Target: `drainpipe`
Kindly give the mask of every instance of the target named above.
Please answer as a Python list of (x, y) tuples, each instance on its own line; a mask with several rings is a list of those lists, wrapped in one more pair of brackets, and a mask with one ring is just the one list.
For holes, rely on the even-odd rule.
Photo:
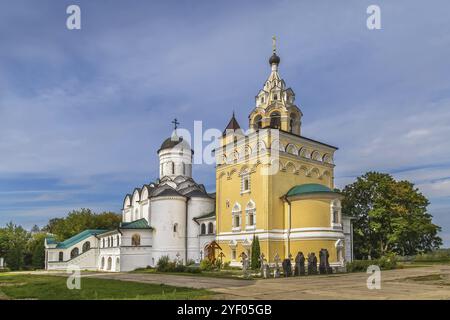
[(191, 198), (187, 198), (185, 208), (185, 265), (187, 265), (188, 255), (188, 203), (190, 199)]
[(287, 202), (288, 204), (288, 221), (287, 238), (287, 250), (286, 257), (287, 259), (290, 253), (290, 241), (291, 223), (291, 203), (287, 197), (286, 194), (284, 197), (283, 195), (283, 200)]

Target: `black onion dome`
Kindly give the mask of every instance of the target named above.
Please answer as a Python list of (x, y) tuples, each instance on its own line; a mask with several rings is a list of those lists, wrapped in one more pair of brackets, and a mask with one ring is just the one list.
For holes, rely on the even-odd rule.
[(180, 147), (187, 148), (185, 149), (190, 149), (190, 146), (188, 142), (184, 141), (183, 142), (183, 137), (169, 137), (162, 143), (158, 151), (158, 152), (165, 149), (171, 149), (180, 144)]
[(279, 64), (280, 62), (280, 58), (276, 53), (272, 53), (274, 54), (270, 57), (269, 62), (269, 64)]

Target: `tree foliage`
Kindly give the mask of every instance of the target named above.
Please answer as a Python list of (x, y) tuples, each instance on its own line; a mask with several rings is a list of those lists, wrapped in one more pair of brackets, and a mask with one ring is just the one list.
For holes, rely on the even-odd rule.
[(65, 218), (59, 218), (51, 219), (46, 226), (41, 231), (38, 226), (33, 226), (30, 232), (21, 227), (11, 223), (7, 224), (4, 228), (0, 228), (0, 257), (4, 257), (8, 267), (13, 270), (20, 270), (26, 268), (40, 269), (45, 267), (45, 238), (48, 233), (53, 233), (59, 241), (64, 240), (87, 229), (113, 229), (119, 226), (121, 219), (121, 215), (111, 212), (105, 212), (98, 214), (93, 213), (90, 209), (83, 209), (70, 212)]
[(10, 269), (15, 270), (19, 270), (23, 268), (25, 264), (25, 256), (27, 252), (27, 243), (31, 235), (25, 229), (10, 222), (5, 227), (0, 229), (0, 256), (4, 257), (7, 265)]
[(45, 231), (54, 234), (59, 242), (71, 237), (87, 229), (110, 229), (117, 228), (121, 221), (121, 215), (111, 212), (105, 212), (98, 214), (89, 209), (81, 208), (83, 209), (71, 211), (65, 218), (57, 218), (51, 219), (43, 229)]
[(426, 252), (438, 248), (442, 243), (442, 239), (436, 235), (442, 228), (432, 223), (432, 217), (427, 211), (428, 201), (410, 181), (395, 181), (391, 175), (375, 172), (368, 172), (351, 184), (346, 186), (343, 191), (344, 197), (342, 204), (343, 213), (354, 218), (353, 222), (354, 230), (354, 250), (356, 259), (361, 259), (369, 257), (378, 258), (388, 253), (394, 253), (402, 255), (412, 255), (422, 252)]
[(260, 247), (259, 240), (258, 236), (256, 236), (254, 235), (253, 237), (251, 253), (251, 269), (258, 269), (261, 267), (260, 262)]

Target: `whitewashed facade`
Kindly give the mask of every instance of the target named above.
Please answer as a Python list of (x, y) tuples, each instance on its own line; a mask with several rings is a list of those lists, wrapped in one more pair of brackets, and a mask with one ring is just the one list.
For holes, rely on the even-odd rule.
[(125, 196), (122, 212), (122, 222), (119, 228), (115, 230), (87, 230), (73, 237), (62, 242), (57, 242), (50, 235), (46, 240), (46, 270), (64, 270), (70, 265), (75, 265), (84, 270), (98, 270), (115, 272), (124, 271), (129, 271), (139, 268), (156, 265), (161, 256), (168, 255), (171, 260), (180, 259), (185, 263), (189, 261), (199, 262), (204, 256), (204, 249), (206, 245), (215, 239), (215, 197), (207, 193), (203, 185), (196, 183), (192, 178), (192, 149), (174, 132), (173, 136), (165, 140), (158, 151), (160, 163), (160, 178), (154, 182), (135, 189), (132, 193)]

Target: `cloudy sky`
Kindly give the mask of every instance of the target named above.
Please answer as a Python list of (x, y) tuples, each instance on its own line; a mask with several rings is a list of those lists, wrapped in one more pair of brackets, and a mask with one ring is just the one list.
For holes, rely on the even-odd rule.
[[(268, 58), (271, 53), (271, 36), (277, 34), (281, 76), (294, 91), (304, 115), (302, 133), (306, 136), (340, 147), (336, 157), (336, 185), (342, 187), (370, 169), (393, 174), (396, 178), (412, 180), (431, 201), (429, 209), (436, 223), (443, 227), (442, 236), (446, 246), (450, 246), (450, 28), (449, 1), (364, 1), (227, 1), (223, 0), (153, 1), (0, 0), (0, 226), (11, 220), (27, 227), (45, 224), (49, 218), (65, 215), (70, 210), (83, 207), (119, 212), (124, 195), (135, 187), (154, 180), (158, 174), (157, 150), (162, 140), (170, 135), (172, 118), (177, 117), (184, 128), (192, 129), (194, 120), (202, 120), (204, 128), (224, 128), (234, 110), (241, 125), (247, 127), (247, 117), (253, 106), (255, 96), (269, 74)], [(82, 30), (66, 29), (66, 9), (71, 3), (81, 6)], [(210, 165), (194, 166), (196, 180), (205, 184), (210, 191), (214, 190), (214, 167)], [(382, 30), (367, 30), (367, 6), (376, 3), (381, 7)]]

